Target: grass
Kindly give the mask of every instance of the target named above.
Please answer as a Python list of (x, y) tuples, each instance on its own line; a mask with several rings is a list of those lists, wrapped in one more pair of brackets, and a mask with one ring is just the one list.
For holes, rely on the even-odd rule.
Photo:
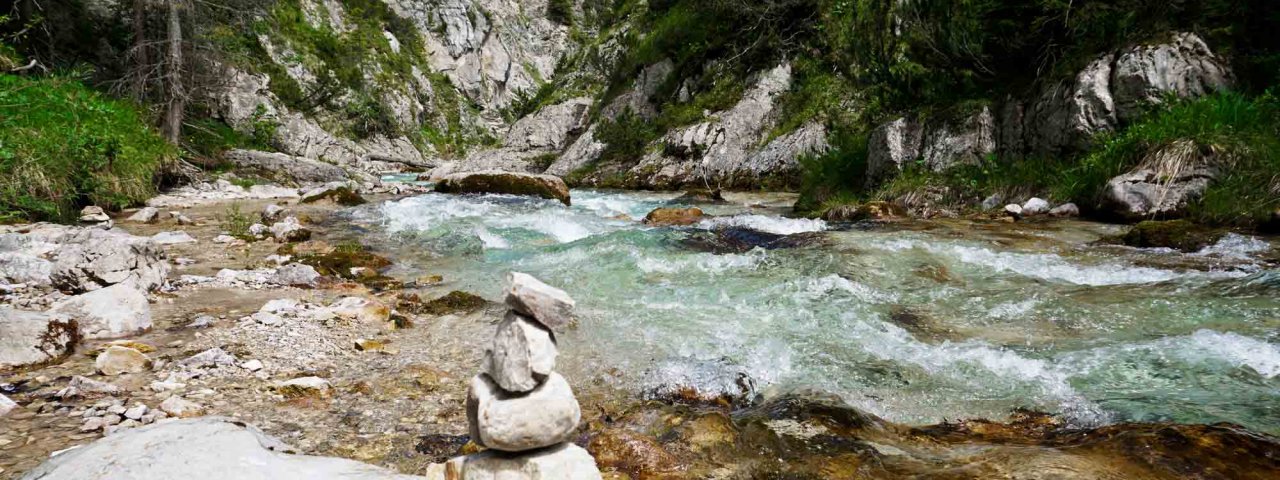
[(0, 220), (71, 220), (81, 207), (92, 204), (115, 210), (141, 203), (155, 193), (157, 173), (164, 163), (176, 158), (177, 150), (164, 141), (148, 124), (139, 107), (128, 102), (112, 99), (90, 89), (74, 77), (66, 76), (33, 78), (0, 74)]
[(231, 203), (218, 217), (219, 223), (223, 229), (229, 235), (247, 241), (253, 241), (257, 239), (250, 233), (250, 228), (255, 222), (251, 216), (243, 212), (241, 205), (238, 203)]

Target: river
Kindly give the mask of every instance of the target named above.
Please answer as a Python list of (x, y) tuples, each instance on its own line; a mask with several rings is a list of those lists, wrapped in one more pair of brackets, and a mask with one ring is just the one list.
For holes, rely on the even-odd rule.
[[(430, 194), (352, 209), (352, 235), (393, 257), (397, 276), (443, 275), (447, 287), (499, 300), (503, 275), (510, 270), (527, 272), (565, 290), (578, 301), (579, 326), (561, 336), (561, 370), (577, 382), (601, 382), (642, 394), (683, 386), (706, 392), (752, 393), (767, 397), (801, 389), (834, 393), (852, 406), (894, 422), (922, 425), (964, 418), (1004, 419), (1017, 408), (1046, 411), (1082, 428), (1123, 422), (1236, 423), (1256, 431), (1280, 435), (1280, 271), (1274, 270), (1274, 245), (1265, 239), (1233, 234), (1197, 253), (1096, 244), (1098, 239), (1123, 231), (1123, 227), (1075, 220), (1011, 224), (967, 220), (913, 221), (884, 225), (842, 225), (786, 217), (792, 197), (776, 194), (733, 195), (728, 205), (699, 205), (715, 217), (692, 227), (647, 227), (637, 220), (676, 197), (668, 193), (574, 190), (572, 208), (550, 201), (499, 195), (461, 196)], [(727, 226), (781, 235), (801, 234), (812, 243), (791, 248), (709, 251), (697, 240)]]

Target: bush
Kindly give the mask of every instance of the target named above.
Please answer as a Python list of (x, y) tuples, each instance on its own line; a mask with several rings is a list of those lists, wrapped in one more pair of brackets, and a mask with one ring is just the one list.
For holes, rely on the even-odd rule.
[(69, 220), (85, 205), (95, 204), (108, 209), (119, 209), (142, 202), (154, 194), (156, 172), (163, 164), (176, 158), (176, 150), (147, 125), (137, 107), (127, 102), (107, 98), (68, 76), (35, 79), (0, 74), (0, 218), (31, 220)]

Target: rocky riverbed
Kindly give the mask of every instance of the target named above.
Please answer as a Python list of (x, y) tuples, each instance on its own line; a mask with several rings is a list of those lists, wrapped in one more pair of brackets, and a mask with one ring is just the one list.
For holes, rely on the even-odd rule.
[[(1234, 235), (1192, 255), (1093, 244), (1120, 228), (1074, 221), (1031, 221), (1015, 224), (986, 220), (841, 224), (781, 217), (790, 198), (774, 195), (730, 195), (724, 203), (691, 202), (709, 216), (683, 226), (643, 226), (646, 212), (675, 201), (675, 195), (575, 191), (572, 204), (507, 196), (445, 196), (415, 186), (347, 186), (369, 202), (356, 206), (349, 195), (266, 191), (224, 195), (218, 186), (163, 197), (154, 219), (116, 215), (114, 225), (7, 227), (4, 306), (37, 313), (119, 283), (141, 293), (150, 324), (105, 323), (117, 331), (83, 339), (62, 357), (6, 370), (0, 390), (14, 405), (0, 404), (0, 478), (20, 478), (60, 451), (182, 418), (224, 417), (256, 427), (300, 453), (351, 459), (410, 475), (440, 475), (439, 463), (482, 448), (468, 438), (467, 387), (505, 314), (500, 286), (508, 270), (527, 271), (569, 292), (578, 302), (577, 320), (556, 337), (563, 352), (557, 367), (580, 402), (582, 422), (570, 439), (593, 455), (605, 478), (1272, 478), (1280, 473), (1280, 445), (1274, 437), (1280, 371), (1274, 246), (1269, 240)], [(104, 258), (126, 258), (113, 269), (87, 268), (70, 260), (87, 232), (128, 232), (121, 244), (144, 246)]]

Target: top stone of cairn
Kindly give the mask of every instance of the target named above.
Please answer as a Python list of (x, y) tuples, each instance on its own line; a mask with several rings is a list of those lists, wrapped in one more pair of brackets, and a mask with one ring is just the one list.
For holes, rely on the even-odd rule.
[(575, 303), (564, 291), (550, 286), (527, 274), (512, 271), (507, 278), (507, 285), (505, 299), (505, 303), (518, 313), (534, 319), (550, 329), (555, 330), (560, 330), (572, 321), (572, 313)]

